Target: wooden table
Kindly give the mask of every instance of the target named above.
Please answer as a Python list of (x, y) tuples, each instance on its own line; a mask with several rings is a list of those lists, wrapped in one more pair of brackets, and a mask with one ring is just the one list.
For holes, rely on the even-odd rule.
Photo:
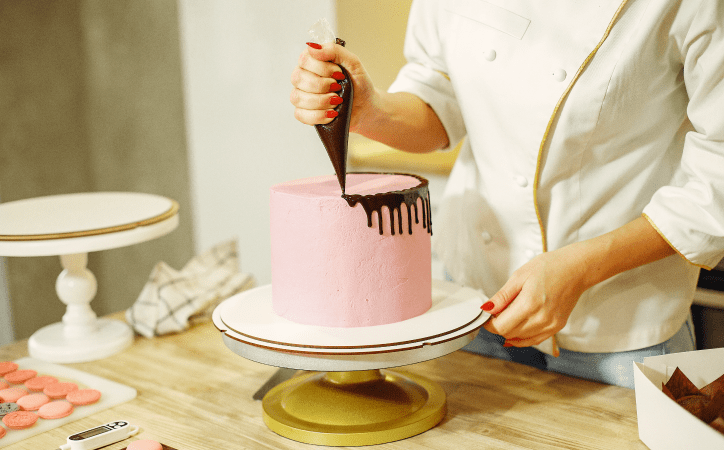
[[(70, 434), (118, 419), (126, 419), (142, 428), (136, 439), (153, 439), (179, 450), (290, 449), (329, 448), (298, 443), (274, 434), (263, 424), (261, 402), (252, 400), (253, 393), (275, 372), (276, 368), (252, 362), (236, 355), (226, 348), (216, 328), (209, 321), (180, 334), (151, 339), (136, 337), (133, 345), (120, 353), (98, 361), (72, 364), (68, 366), (134, 387), (139, 392), (136, 399), (9, 446), (7, 450), (55, 450)], [(614, 449), (648, 449), (638, 438), (634, 390), (595, 383), (459, 351), (438, 359), (400, 368), (433, 379), (442, 385), (447, 394), (448, 412), (441, 424), (429, 431), (405, 440), (373, 447), (383, 449)], [(0, 348), (0, 360), (13, 360), (27, 355), (27, 341), (20, 342)], [(103, 448), (109, 450), (125, 449), (131, 439)], [(113, 318), (122, 319), (120, 312)]]

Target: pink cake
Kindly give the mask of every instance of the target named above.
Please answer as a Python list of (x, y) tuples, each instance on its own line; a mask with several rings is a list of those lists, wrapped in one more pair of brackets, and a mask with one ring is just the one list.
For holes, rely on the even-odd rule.
[(353, 327), (379, 325), (401, 321), (423, 314), (431, 307), (431, 258), (429, 200), (426, 180), (416, 176), (400, 174), (366, 174), (348, 173), (346, 179), (345, 199), (335, 176), (313, 177), (272, 186), (270, 203), (271, 227), (272, 302), (275, 314), (297, 323), (337, 327)]

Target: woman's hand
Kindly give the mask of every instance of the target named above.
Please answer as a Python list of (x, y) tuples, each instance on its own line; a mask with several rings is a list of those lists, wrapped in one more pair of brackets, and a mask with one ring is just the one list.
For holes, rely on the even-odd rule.
[(539, 344), (559, 331), (564, 327), (574, 307), (585, 290), (615, 275), (642, 265), (673, 255), (675, 251), (648, 220), (642, 216), (612, 231), (595, 238), (571, 244), (556, 250), (539, 255), (515, 271), (503, 287), (482, 308), (493, 315), (483, 326), (489, 331), (505, 337), (507, 346), (525, 347)]
[(310, 43), (300, 55), (298, 65), (292, 72), (291, 81), (294, 87), (290, 96), (290, 101), (295, 107), (295, 118), (302, 123), (310, 125), (325, 124), (331, 122), (336, 115), (334, 109), (343, 100), (336, 93), (340, 88), (337, 82), (344, 77), (339, 65), (344, 67), (350, 75), (354, 90), (354, 97), (350, 127), (350, 131), (356, 131), (361, 117), (365, 116), (365, 110), (370, 108), (373, 102), (372, 98), (376, 93), (371, 80), (361, 63), (358, 57), (343, 47), (333, 43), (327, 43), (322, 45)]
[(446, 131), (432, 108), (418, 97), (407, 92), (387, 93), (376, 89), (358, 57), (340, 45), (329, 43), (323, 45), (311, 44), (300, 54), (298, 66), (292, 71), (291, 82), (294, 87), (289, 99), (295, 107), (295, 118), (304, 124), (313, 125), (330, 123), (336, 116), (335, 108), (342, 99), (335, 92), (340, 89), (334, 77), (343, 76), (339, 65), (344, 67), (350, 75), (354, 91), (354, 96), (350, 120), (350, 131), (400, 150), (415, 153), (424, 153), (447, 147), (449, 143)]
[(581, 258), (582, 253), (576, 251), (574, 246), (570, 246), (539, 255), (515, 271), (503, 287), (483, 306), (493, 316), (483, 325), (487, 330), (506, 338), (506, 346), (526, 347), (539, 344), (562, 329), (583, 292), (588, 288), (585, 262)]

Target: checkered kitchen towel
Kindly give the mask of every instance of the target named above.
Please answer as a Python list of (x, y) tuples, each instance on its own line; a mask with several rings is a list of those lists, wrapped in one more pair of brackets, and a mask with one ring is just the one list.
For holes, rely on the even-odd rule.
[(219, 244), (206, 252), (193, 258), (179, 272), (163, 262), (159, 262), (153, 269), (148, 281), (134, 304), (126, 312), (126, 319), (136, 332), (148, 338), (160, 335), (178, 332), (188, 329), (190, 325), (197, 321), (208, 319), (216, 306), (222, 301), (236, 293), (253, 287), (255, 282), (253, 276), (240, 272), (236, 241), (232, 240)]

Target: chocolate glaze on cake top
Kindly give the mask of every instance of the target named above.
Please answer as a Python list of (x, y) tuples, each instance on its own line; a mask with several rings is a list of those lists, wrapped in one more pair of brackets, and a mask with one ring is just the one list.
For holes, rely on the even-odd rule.
[[(344, 101), (336, 108), (338, 114), (332, 121), (327, 124), (314, 125), (318, 134), (323, 143), (334, 168), (340, 186), (343, 193), (345, 192), (346, 178), (346, 162), (348, 150), (348, 140), (351, 115), (351, 109), (353, 101), (353, 85), (349, 74), (344, 67), (340, 66), (345, 78), (339, 81), (341, 88), (338, 94)], [(344, 46), (345, 42), (337, 37), (336, 44)]]
[(420, 223), (417, 200), (422, 198), (422, 208), (421, 215), (423, 227), (427, 229), (428, 234), (432, 234), (432, 227), (429, 192), (427, 179), (413, 174), (393, 174), (397, 175), (405, 175), (416, 178), (420, 181), (419, 185), (412, 188), (368, 195), (344, 194), (342, 196), (352, 208), (359, 202), (363, 207), (367, 216), (368, 226), (372, 228), (372, 213), (376, 211), (378, 219), (379, 235), (383, 234), (382, 206), (386, 206), (389, 210), (391, 234), (395, 236), (395, 215), (397, 218), (397, 226), (399, 233), (403, 235), (402, 204), (406, 205), (407, 212), (408, 234), (412, 234), (412, 212), (414, 208), (414, 217), (415, 223)]

